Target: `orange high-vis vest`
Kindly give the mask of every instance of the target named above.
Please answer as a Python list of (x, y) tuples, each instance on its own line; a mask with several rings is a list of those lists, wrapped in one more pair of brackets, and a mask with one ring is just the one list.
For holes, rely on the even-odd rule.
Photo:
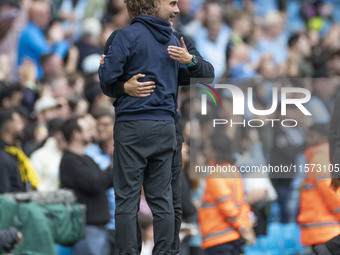
[(244, 200), (244, 195), (242, 179), (240, 178), (224, 178), (215, 176), (215, 178), (211, 177), (206, 179), (206, 186), (202, 204), (199, 210), (199, 221), (202, 237), (202, 248), (204, 249), (225, 243), (240, 239), (240, 236), (237, 229), (241, 226), (250, 226), (250, 219), (249, 217), (250, 207)]
[(318, 163), (325, 169), (330, 164), (329, 155), (329, 147), (328, 142), (320, 145), (310, 147), (305, 150), (305, 157), (310, 165), (306, 177), (302, 183), (300, 194), (300, 211), (298, 219), (301, 229), (301, 242), (305, 245), (313, 245), (325, 243), (334, 237), (340, 234), (340, 192), (335, 192), (330, 186), (331, 180), (330, 173), (318, 170)]

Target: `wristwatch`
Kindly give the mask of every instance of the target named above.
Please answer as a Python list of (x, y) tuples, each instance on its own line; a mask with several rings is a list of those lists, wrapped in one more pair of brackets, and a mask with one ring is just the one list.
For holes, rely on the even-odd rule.
[(187, 64), (188, 67), (192, 67), (196, 65), (198, 62), (198, 61), (195, 55), (192, 55), (192, 62), (189, 64)]

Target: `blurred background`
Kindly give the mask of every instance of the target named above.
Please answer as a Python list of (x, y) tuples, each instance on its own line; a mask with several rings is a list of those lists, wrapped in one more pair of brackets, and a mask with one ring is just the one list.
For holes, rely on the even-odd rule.
[[(326, 138), (340, 81), (340, 0), (178, 0), (180, 12), (172, 27), (192, 39), (201, 55), (213, 65), (215, 70), (215, 83), (233, 79), (256, 79), (254, 102), (258, 109), (268, 109), (271, 104), (270, 89), (274, 87), (295, 86), (307, 88), (313, 95), (307, 106), (315, 118), (305, 121), (296, 109), (288, 109), (288, 114), (293, 118), (301, 120), (301, 125), (292, 129), (284, 129), (280, 126), (273, 127), (234, 129), (223, 128), (222, 132), (226, 137), (228, 154), (233, 156), (236, 166), (268, 164), (301, 164), (308, 161), (304, 154), (309, 147), (320, 144)], [(0, 0), (0, 109), (16, 108), (24, 123), (20, 145), (37, 169), (44, 156), (35, 152), (44, 147), (47, 139), (53, 136), (58, 143), (58, 150), (62, 150), (62, 139), (53, 132), (56, 120), (66, 120), (75, 115), (81, 116), (92, 115), (102, 108), (113, 113), (112, 99), (102, 95), (97, 71), (106, 40), (112, 32), (130, 24), (123, 0)], [(267, 175), (255, 184), (249, 177), (244, 179), (245, 193), (252, 208), (257, 238), (254, 246), (246, 246), (245, 255), (269, 254), (313, 254), (310, 249), (302, 244), (298, 219), (300, 208), (300, 189), (304, 174), (282, 179), (271, 179)], [(191, 107), (194, 103), (189, 88), (180, 88), (178, 100), (184, 130), (182, 188), (183, 208), (182, 254), (187, 255), (205, 254), (200, 249), (201, 242), (197, 217), (204, 193), (205, 179), (190, 175), (190, 150), (195, 150), (196, 160), (203, 165), (216, 158), (214, 144), (201, 144), (200, 138), (213, 141), (213, 132)], [(143, 235), (144, 255), (149, 255), (152, 241), (152, 215), (142, 199), (140, 218)], [(42, 183), (38, 188), (39, 192), (59, 189), (58, 170), (54, 165), (52, 185), (46, 166), (37, 171)], [(224, 116), (231, 116), (231, 100), (224, 94)], [(93, 125), (93, 139), (99, 141), (103, 132), (100, 125)], [(61, 255), (71, 253), (67, 247), (56, 246), (56, 252)], [(246, 83), (239, 86), (245, 91), (250, 85)]]

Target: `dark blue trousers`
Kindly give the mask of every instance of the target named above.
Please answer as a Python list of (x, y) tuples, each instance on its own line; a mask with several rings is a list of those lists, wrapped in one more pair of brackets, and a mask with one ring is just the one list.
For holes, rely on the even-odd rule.
[(243, 246), (244, 242), (240, 240), (236, 240), (231, 242), (230, 242), (211, 247), (205, 250), (206, 254), (207, 255), (238, 255), (243, 254)]

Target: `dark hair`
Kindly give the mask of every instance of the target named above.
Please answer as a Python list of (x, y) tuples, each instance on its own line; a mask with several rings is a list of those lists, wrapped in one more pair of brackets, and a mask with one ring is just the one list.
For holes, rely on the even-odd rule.
[(81, 96), (75, 96), (73, 97), (68, 100), (68, 103), (72, 111), (74, 111), (76, 108), (79, 102), (82, 102), (80, 101), (85, 100), (87, 103), (88, 101), (85, 97)]
[(62, 127), (64, 122), (61, 118), (55, 118), (51, 120), (48, 123), (48, 128), (49, 136), (53, 136), (57, 131), (62, 131)]
[(227, 162), (231, 164), (234, 164), (236, 160), (233, 156), (233, 153), (230, 139), (229, 139), (225, 133), (225, 127), (219, 126), (217, 126), (211, 138), (212, 140), (212, 147), (215, 153), (216, 159), (215, 157), (216, 162)]
[(158, 9), (160, 4), (160, 0), (125, 0), (129, 14), (131, 15), (129, 16), (135, 17), (142, 14), (147, 15), (155, 15)]
[(103, 93), (101, 89), (100, 83), (96, 82), (91, 82), (93, 83), (86, 84), (84, 92), (85, 96), (85, 97), (89, 103), (90, 107), (92, 106), (95, 101), (97, 97), (103, 95)]
[(43, 54), (40, 58), (40, 63), (42, 66), (46, 64), (51, 57), (54, 56), (54, 53), (46, 53), (48, 54)]
[(72, 117), (64, 122), (61, 129), (66, 140), (68, 144), (69, 143), (71, 142), (73, 132), (76, 131), (81, 131), (81, 129), (78, 123), (79, 117)]
[(232, 10), (234, 11), (230, 13), (227, 18), (227, 22), (230, 27), (232, 27), (235, 23), (236, 22), (242, 18), (245, 17), (250, 17), (248, 13), (246, 11), (242, 10)]
[(14, 94), (16, 92), (20, 92), (20, 86), (17, 84), (6, 84), (3, 82), (1, 82), (0, 85), (0, 107), (4, 106), (3, 105), (3, 100), (6, 98), (11, 98)]
[(15, 113), (15, 110), (13, 108), (9, 108), (7, 109), (0, 109), (0, 132), (4, 131), (4, 128), (7, 123), (13, 120), (13, 113)]
[(298, 42), (302, 35), (303, 37), (304, 33), (298, 32), (293, 33), (289, 38), (288, 41), (288, 45), (289, 49), (290, 47), (294, 47)]
[(107, 116), (112, 118), (112, 120), (114, 120), (114, 116), (115, 117), (113, 112), (109, 109), (105, 107), (100, 107), (93, 109), (91, 112), (92, 116), (96, 119), (98, 120), (98, 119), (102, 117)]

